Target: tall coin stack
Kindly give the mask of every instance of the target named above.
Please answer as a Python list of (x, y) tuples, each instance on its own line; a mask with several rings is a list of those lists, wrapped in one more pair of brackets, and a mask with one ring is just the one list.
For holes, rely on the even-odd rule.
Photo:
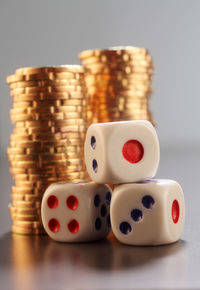
[(84, 86), (84, 75), (82, 66), (72, 66), (45, 67), (33, 68), (23, 68), (16, 70), (15, 74), (7, 77), (7, 81), (10, 86), (10, 93), (13, 99), (13, 107), (10, 111), (11, 120), (14, 124), (13, 134), (10, 137), (10, 142), (8, 150), (8, 156), (10, 163), (10, 171), (13, 177), (15, 183), (13, 187), (11, 196), (12, 202), (9, 206), (10, 213), (12, 220), (12, 231), (16, 233), (29, 234), (40, 234), (44, 232), (41, 220), (40, 209), (42, 196), (46, 188), (50, 183), (65, 180), (72, 180), (76, 182), (88, 179), (83, 160), (83, 147), (85, 135), (87, 129), (86, 114), (86, 100)]
[(89, 101), (88, 118), (89, 123), (118, 121), (125, 120), (136, 120), (143, 119), (151, 121), (153, 123), (152, 115), (149, 109), (149, 98), (152, 92), (151, 84), (153, 69), (153, 65), (151, 56), (146, 49), (135, 47), (113, 47), (113, 48), (102, 50), (87, 50), (80, 53), (79, 57), (85, 70), (85, 75), (86, 87)]

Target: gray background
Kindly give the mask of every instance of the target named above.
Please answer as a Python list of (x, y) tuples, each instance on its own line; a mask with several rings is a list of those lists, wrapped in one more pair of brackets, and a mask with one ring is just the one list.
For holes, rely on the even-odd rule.
[[(199, 128), (200, 118), (199, 112), (200, 100), (199, 96), (200, 38), (200, 1), (146, 1), (142, 0), (134, 1), (96, 1), (92, 0), (66, 1), (37, 0), (33, 1), (0, 0), (0, 165), (0, 280), (2, 289), (39, 290), (50, 289), (54, 290), (73, 289), (113, 289), (200, 289), (200, 255), (199, 172), (200, 156), (199, 152), (200, 138)], [(181, 241), (172, 245), (157, 247), (129, 247), (109, 240), (93, 244), (70, 245), (55, 243), (46, 237), (40, 238), (17, 236), (18, 244), (10, 233), (10, 224), (7, 206), (10, 199), (10, 190), (12, 182), (6, 157), (6, 149), (12, 128), (9, 119), (9, 110), (12, 106), (8, 87), (5, 82), (6, 76), (13, 73), (16, 68), (24, 66), (34, 66), (56, 64), (78, 63), (77, 53), (84, 49), (109, 47), (115, 45), (132, 45), (145, 47), (149, 49), (153, 57), (156, 69), (153, 86), (156, 89), (151, 101), (151, 108), (154, 113), (161, 145), (161, 160), (157, 177), (174, 179), (179, 181), (184, 190), (186, 205), (186, 222)]]
[(6, 148), (12, 128), (9, 119), (9, 110), (11, 106), (11, 100), (8, 87), (5, 82), (6, 76), (13, 73), (16, 68), (24, 66), (35, 66), (57, 64), (78, 63), (77, 54), (82, 50), (90, 48), (102, 48), (115, 45), (133, 45), (148, 48), (152, 54), (156, 68), (153, 87), (155, 91), (151, 101), (151, 108), (154, 113), (162, 148), (187, 145), (198, 146), (200, 142), (199, 126), (200, 120), (199, 108), (200, 104), (199, 92), (200, 42), (199, 32), (200, 22), (200, 1), (176, 1), (172, 0), (164, 1), (156, 0), (152, 1), (127, 1), (103, 0), (99, 1), (89, 0), (85, 1), (69, 0), (58, 1), (46, 0), (38, 1), (6, 0), (0, 3), (0, 84), (1, 88), (0, 107), (0, 156), (6, 156)]

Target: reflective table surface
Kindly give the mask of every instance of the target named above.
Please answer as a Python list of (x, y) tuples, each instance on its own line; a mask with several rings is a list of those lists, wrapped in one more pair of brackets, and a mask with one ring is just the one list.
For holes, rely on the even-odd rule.
[(0, 160), (0, 181), (1, 187), (0, 204), (1, 208), (0, 215), (0, 289), (5, 290), (9, 289), (32, 290), (55, 290), (74, 289), (79, 290), (124, 289), (200, 289), (200, 195), (198, 186), (200, 174), (200, 154), (198, 148), (173, 148), (161, 151), (161, 161), (157, 178), (169, 178), (177, 180), (182, 186), (185, 194), (186, 206), (186, 222), (184, 232), (179, 242), (169, 245), (154, 247), (138, 247), (122, 245), (116, 241), (112, 234), (106, 240), (90, 243), (74, 244), (56, 243), (46, 236), (27, 236), (10, 234), (10, 222), (7, 208), (12, 180), (9, 174), (9, 166), (7, 160)]

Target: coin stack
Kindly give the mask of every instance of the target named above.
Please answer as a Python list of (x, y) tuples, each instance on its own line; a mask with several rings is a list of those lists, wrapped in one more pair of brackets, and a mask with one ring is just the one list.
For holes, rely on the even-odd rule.
[(118, 121), (125, 120), (138, 120), (143, 119), (151, 121), (153, 124), (153, 119), (149, 107), (149, 99), (152, 92), (151, 84), (153, 69), (152, 57), (151, 56), (146, 49), (135, 47), (113, 47), (113, 48), (102, 50), (87, 50), (80, 53), (79, 57), (85, 70), (85, 76), (86, 88), (88, 96), (88, 115), (87, 115), (89, 123)]
[(16, 70), (15, 74), (7, 77), (7, 81), (10, 86), (10, 93), (13, 99), (13, 107), (10, 111), (11, 120), (14, 124), (13, 134), (10, 137), (10, 141), (8, 151), (8, 156), (10, 163), (10, 171), (13, 177), (15, 183), (13, 187), (11, 197), (13, 202), (9, 206), (10, 214), (13, 222), (12, 227), (13, 232), (25, 234), (40, 234), (44, 232), (41, 220), (40, 209), (42, 196), (46, 188), (50, 183), (65, 180), (77, 182), (88, 179), (83, 160), (83, 147), (85, 135), (87, 128), (86, 114), (87, 102), (85, 95), (84, 82), (84, 74), (82, 66), (72, 66), (45, 67), (33, 68), (23, 68)]

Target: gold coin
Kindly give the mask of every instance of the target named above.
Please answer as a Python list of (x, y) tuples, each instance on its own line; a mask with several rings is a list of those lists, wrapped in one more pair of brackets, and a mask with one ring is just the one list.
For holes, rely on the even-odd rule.
[(10, 90), (11, 96), (13, 91), (13, 93), (23, 94), (27, 94), (27, 93), (31, 94), (40, 92), (49, 93), (54, 93), (71, 92), (75, 92), (84, 93), (84, 89), (83, 86), (79, 85), (72, 85), (68, 86), (57, 86), (39, 87), (18, 87), (11, 89)]
[(119, 108), (120, 112), (122, 110), (124, 110), (128, 112), (134, 111), (136, 110), (147, 111), (149, 107), (147, 102), (147, 104), (139, 104), (137, 105), (129, 103), (130, 104), (125, 103), (125, 104), (120, 106), (119, 104)]
[[(55, 173), (55, 177), (52, 173), (52, 177), (49, 177), (44, 180), (47, 180), (51, 183), (55, 183), (61, 181), (66, 181), (66, 180), (70, 182), (74, 182), (78, 180), (84, 180), (89, 179), (89, 178), (88, 174), (84, 173), (78, 175), (74, 177), (75, 176), (69, 176), (69, 174), (64, 174), (64, 173), (62, 174), (58, 174), (56, 175)], [(36, 175), (32, 174), (33, 175), (29, 174), (29, 176), (27, 173), (27, 178), (28, 176), (29, 180), (36, 180), (39, 178)], [(43, 177), (39, 177), (40, 179)], [(19, 176), (18, 174), (17, 178)], [(21, 175), (22, 177), (22, 174)]]
[[(73, 170), (79, 168), (80, 171), (82, 167), (83, 168), (84, 168), (84, 164), (83, 160), (77, 159), (70, 159), (73, 160), (77, 160), (77, 162), (71, 162), (71, 164), (67, 164), (66, 166), (67, 161), (63, 163), (58, 162), (56, 163), (55, 161), (54, 165), (50, 165), (48, 164), (40, 167), (35, 164), (34, 165), (36, 166), (27, 166), (27, 163), (31, 163), (29, 162), (18, 162), (19, 164), (20, 165), (16, 166), (16, 163), (11, 162), (10, 171), (11, 174), (30, 174), (35, 173), (33, 174), (38, 174), (46, 176), (46, 174), (50, 174), (51, 177), (53, 173), (54, 174), (57, 174), (67, 172), (73, 172), (77, 170)], [(23, 164), (26, 164), (26, 167), (25, 165)]]
[(13, 225), (24, 228), (33, 228), (31, 229), (36, 228), (34, 229), (38, 228), (42, 228), (42, 223), (39, 221), (13, 221)]
[(119, 105), (125, 105), (133, 107), (143, 106), (144, 105), (148, 105), (149, 100), (147, 99), (131, 99), (120, 97), (116, 97), (115, 99), (111, 100), (99, 100), (96, 104), (93, 102), (91, 102), (92, 107), (93, 106), (97, 105), (99, 109), (102, 108), (110, 108), (115, 107)]
[[(140, 103), (144, 104), (149, 102), (149, 98), (144, 98), (146, 97), (142, 98), (140, 96), (140, 98), (132, 96), (127, 96), (125, 97), (121, 95), (117, 95), (115, 99), (114, 100), (116, 99), (119, 103), (137, 103), (142, 104)], [(102, 102), (101, 99), (100, 101)]]
[(49, 184), (50, 183), (39, 180), (35, 181), (27, 181), (25, 180), (21, 181), (19, 180), (15, 180), (15, 185), (16, 189), (18, 187), (24, 187), (33, 188), (31, 187), (38, 188), (45, 187), (49, 185)]
[(26, 209), (30, 208), (39, 209), (41, 208), (41, 202), (35, 201), (37, 202), (23, 201), (12, 201), (12, 205), (15, 207), (25, 208)]
[(70, 126), (62, 127), (44, 127), (40, 126), (42, 127), (33, 127), (35, 128), (28, 127), (30, 128), (24, 127), (26, 128), (18, 127), (13, 129), (13, 133), (17, 135), (19, 134), (20, 135), (24, 134), (25, 135), (31, 135), (36, 134), (47, 133), (51, 134), (61, 132), (75, 132), (79, 131), (79, 127), (83, 132), (83, 128), (85, 132), (87, 130), (84, 127), (80, 126), (74, 126), (68, 127)]
[[(143, 73), (131, 73), (127, 74), (122, 71), (117, 71), (114, 73), (103, 73), (103, 72), (95, 74), (95, 77), (106, 78), (110, 80), (122, 80), (126, 78), (130, 81), (131, 80), (137, 82), (135, 81), (143, 82), (147, 81), (151, 81), (152, 77), (151, 75)], [(92, 74), (87, 72), (86, 76), (89, 75), (91, 75)]]
[(26, 149), (22, 148), (18, 148), (14, 147), (16, 148), (7, 148), (7, 154), (26, 154)]
[(65, 120), (53, 120), (35, 121), (20, 121), (15, 123), (15, 128), (26, 128), (24, 127), (33, 128), (54, 127), (58, 127), (74, 125), (83, 125), (87, 124), (85, 120), (83, 119), (69, 119)]
[(107, 87), (124, 88), (128, 87), (143, 88), (141, 89), (150, 87), (151, 83), (151, 80), (140, 80), (132, 78), (128, 78), (124, 77), (123, 78), (118, 80), (119, 79), (115, 78), (108, 80), (95, 80), (97, 79), (91, 80), (87, 80), (86, 78), (86, 85), (87, 89), (91, 86), (98, 88), (96, 89), (103, 87)]
[(16, 186), (18, 181), (22, 181), (20, 182), (27, 181), (41, 181), (41, 179), (44, 183), (48, 183), (55, 182), (61, 178), (73, 178), (78, 176), (79, 178), (78, 172), (82, 177), (86, 172), (85, 167), (82, 165), (77, 165), (75, 166), (69, 166), (63, 170), (55, 170), (39, 172), (37, 170), (33, 171), (30, 171), (30, 169), (27, 173), (26, 170), (20, 171), (14, 168), (11, 168), (12, 173), (14, 174), (14, 179), (16, 184)]
[(119, 91), (118, 92), (113, 90), (111, 93), (111, 91), (103, 92), (99, 91), (94, 93), (92, 92), (90, 92), (90, 95), (92, 99), (98, 99), (99, 97), (99, 100), (105, 100), (107, 95), (107, 99), (109, 100), (113, 100), (120, 97), (123, 98), (129, 97), (133, 99), (146, 99), (150, 98), (151, 94), (152, 94), (151, 91), (147, 93), (148, 92), (143, 92), (127, 90)]
[[(143, 116), (145, 118), (149, 116), (147, 111), (144, 111), (144, 112), (137, 110), (139, 111), (124, 112), (119, 112), (119, 114), (120, 116), (125, 118), (125, 117), (129, 118), (140, 117), (142, 120)], [(112, 116), (112, 113), (109, 114)], [(100, 115), (103, 116), (103, 114)]]
[[(22, 141), (26, 142), (27, 141), (51, 141), (56, 140), (60, 141), (61, 140), (70, 138), (71, 139), (79, 139), (80, 141), (84, 139), (85, 137), (85, 129), (84, 132), (66, 132), (50, 133), (46, 133), (46, 134), (41, 132), (40, 134), (32, 134), (28, 135), (20, 134), (11, 134), (10, 137), (10, 141), (18, 142)], [(66, 143), (67, 145), (67, 141), (66, 139)]]
[(11, 197), (12, 201), (15, 201), (13, 200), (18, 201), (40, 201), (41, 203), (42, 197), (43, 195), (45, 190), (43, 190), (42, 192), (41, 190), (41, 195), (36, 196), (32, 194), (33, 195), (29, 194), (12, 194)]
[(110, 56), (115, 55), (119, 55), (128, 54), (128, 53), (136, 55), (140, 55), (144, 56), (148, 54), (148, 51), (144, 48), (135, 47), (131, 46), (125, 46), (123, 47), (119, 46), (117, 47), (113, 47), (106, 49), (102, 49), (86, 50), (81, 52), (78, 56), (81, 60), (87, 58), (96, 56), (97, 57), (101, 55)]
[(69, 157), (69, 159), (73, 158), (72, 159), (80, 158), (84, 158), (84, 149), (82, 149), (82, 150), (77, 153), (78, 152), (74, 152), (66, 151), (66, 156), (68, 160)]
[(13, 75), (8, 76), (7, 79), (6, 78), (8, 84), (15, 82), (29, 81), (44, 80), (48, 80), (67, 79), (80, 79), (80, 76), (84, 74), (82, 73), (66, 71), (59, 72), (51, 71), (52, 72), (48, 72), (38, 73), (22, 74), (18, 73)]
[(21, 101), (13, 102), (13, 108), (16, 109), (21, 108), (25, 109), (30, 107), (39, 109), (52, 106), (54, 107), (69, 106), (82, 106), (82, 107), (86, 106), (86, 99), (65, 99), (57, 100), (51, 99), (53, 100), (37, 100), (25, 101)]
[[(138, 84), (149, 85), (149, 79), (146, 80), (140, 79), (141, 74), (136, 74), (136, 73), (128, 75), (128, 76), (120, 72), (116, 73), (118, 74), (95, 74), (85, 73), (84, 79), (85, 79), (86, 84), (94, 84), (92, 83), (98, 84), (100, 83), (105, 84), (103, 83), (108, 84), (122, 83), (125, 81), (128, 83), (133, 83)], [(143, 74), (142, 75), (143, 77)]]
[[(57, 167), (61, 169), (64, 169), (69, 166), (74, 165), (82, 165), (83, 163), (83, 161), (77, 158), (78, 159), (74, 159), (70, 158), (69, 160), (59, 160), (37, 161), (10, 161), (11, 167), (16, 168), (21, 168), (26, 171), (20, 171), (23, 172), (30, 172), (30, 169), (37, 169), (44, 170), (44, 169), (48, 170), (48, 168), (50, 168)], [(26, 170), (27, 169), (29, 170)]]
[(149, 120), (150, 122), (150, 118), (147, 114), (146, 116), (142, 115), (143, 116), (137, 115), (132, 116), (128, 115), (124, 115), (126, 116), (123, 115), (121, 117), (120, 115), (119, 121), (128, 120)]
[(110, 86), (98, 88), (91, 86), (88, 90), (88, 99), (89, 97), (88, 103), (88, 105), (90, 101), (95, 99), (96, 102), (98, 102), (98, 99), (101, 98), (108, 99), (112, 98), (114, 99), (116, 95), (122, 95), (126, 94), (127, 91), (131, 92), (133, 97), (141, 97), (146, 98), (151, 95), (153, 90), (150, 87), (143, 89), (138, 88), (134, 87), (127, 87), (119, 88)]
[(139, 110), (147, 108), (148, 110), (148, 103), (141, 104), (137, 103), (139, 104), (132, 102), (134, 103), (128, 103), (121, 101), (117, 102), (119, 103), (113, 103), (112, 105), (106, 104), (98, 104), (98, 108), (100, 109), (93, 109), (94, 114), (92, 115), (92, 113), (90, 114), (93, 116), (99, 113), (100, 112), (109, 113), (109, 111), (115, 111), (123, 109), (125, 110), (129, 108), (131, 110)]
[(65, 153), (65, 154), (69, 152), (82, 152), (83, 148), (83, 144), (81, 145), (82, 144), (78, 145), (72, 146), (74, 145), (69, 146), (65, 145), (67, 146), (48, 147), (44, 147), (40, 150), (37, 148), (32, 147), (26, 148), (28, 147), (22, 148), (24, 147), (19, 147), (13, 146), (15, 147), (10, 147), (7, 149), (7, 153), (12, 155), (13, 154), (22, 154), (27, 155), (42, 154), (46, 154), (51, 153), (49, 154)]
[(39, 174), (33, 172), (25, 174), (23, 173), (18, 174), (14, 176), (14, 179), (17, 180), (27, 177), (27, 180), (32, 180), (32, 181), (40, 179), (40, 181), (43, 177), (44, 182), (48, 182), (53, 183), (51, 182), (56, 182), (62, 179), (67, 180), (71, 180), (84, 178), (88, 176), (86, 171), (82, 169), (83, 170), (77, 171), (69, 171), (65, 170), (58, 172), (53, 172), (45, 175)]
[(42, 92), (27, 94), (21, 94), (11, 91), (10, 94), (13, 98), (14, 103), (15, 102), (30, 101), (37, 101), (50, 100), (48, 101), (55, 100), (73, 100), (71, 99), (79, 100), (86, 99), (86, 94), (83, 94), (79, 92), (71, 92), (53, 93), (46, 93)]
[(37, 210), (38, 213), (34, 214), (23, 214), (18, 212), (14, 212), (9, 209), (9, 213), (12, 220), (25, 221), (40, 221), (41, 223), (41, 210)]
[(19, 174), (15, 174), (13, 177), (15, 181), (16, 186), (18, 186), (18, 182), (22, 182), (20, 183), (27, 182), (35, 182), (43, 180), (44, 184), (45, 182), (49, 184), (52, 182), (56, 182), (57, 181), (57, 177), (53, 175), (57, 173), (53, 173), (46, 175), (42, 175), (35, 173), (27, 174), (29, 173), (21, 173)]
[(127, 99), (125, 98), (140, 99), (146, 99), (150, 97), (151, 93), (151, 91), (148, 93), (145, 92), (145, 93), (139, 91), (135, 92), (134, 92), (131, 90), (122, 90), (124, 91), (109, 92), (106, 94), (105, 92), (101, 92), (99, 91), (93, 95), (93, 97), (105, 100), (107, 94), (107, 99), (110, 100), (117, 98), (122, 98)]
[(23, 184), (19, 186), (19, 185), (12, 186), (12, 194), (16, 194), (20, 195), (22, 194), (29, 197), (33, 196), (34, 197), (41, 197), (41, 194), (44, 189), (48, 187), (50, 183), (48, 183), (44, 186), (45, 185), (38, 187), (33, 187), (25, 185), (23, 185)]
[(107, 66), (111, 66), (113, 65), (118, 66), (122, 65), (127, 64), (134, 66), (151, 67), (153, 67), (153, 64), (152, 59), (150, 55), (140, 56), (137, 54), (122, 54), (120, 55), (114, 54), (110, 55), (104, 55), (94, 56), (86, 58), (83, 58), (81, 61), (83, 66), (86, 67), (95, 64), (102, 64)]
[(82, 64), (84, 67), (84, 68), (91, 64), (96, 63), (107, 65), (107, 66), (111, 64), (119, 65), (124, 64), (129, 64), (137, 66), (139, 66), (150, 67), (148, 66), (154, 67), (151, 55), (149, 54), (143, 55), (139, 54), (125, 53), (119, 54), (113, 53), (115, 54), (105, 55), (106, 54), (103, 55), (95, 56), (82, 59), (81, 60)]
[[(59, 160), (35, 161), (10, 161), (11, 167), (18, 168), (28, 169), (32, 168), (42, 169), (49, 166), (49, 167), (54, 166), (59, 166), (59, 168), (64, 168), (69, 165), (76, 165), (81, 164), (81, 161), (78, 159), (73, 159), (69, 160)], [(76, 160), (76, 162), (74, 161)]]
[(23, 154), (8, 154), (8, 157), (11, 162), (20, 161), (37, 161), (56, 160), (64, 160), (66, 159), (66, 155), (65, 153), (49, 154), (39, 154), (41, 153), (32, 155), (34, 154), (29, 155)]
[(42, 225), (39, 227), (35, 228), (27, 227), (16, 225), (17, 222), (40, 222), (42, 224), (42, 222), (37, 220), (36, 221), (32, 220), (34, 221), (23, 221), (12, 219), (12, 229), (15, 228), (20, 230), (22, 234), (29, 234), (34, 233), (32, 234), (37, 233), (43, 231), (44, 231), (44, 229)]
[(84, 137), (80, 138), (72, 138), (66, 139), (66, 146), (82, 146), (84, 143)]
[[(114, 83), (118, 82), (118, 83), (126, 81), (129, 83), (135, 83), (135, 84), (139, 83), (145, 85), (149, 84), (149, 82), (151, 79), (151, 77), (147, 75), (145, 79), (144, 78), (144, 74), (135, 74), (137, 73), (127, 75), (122, 73), (123, 72), (118, 72), (114, 74), (95, 74), (85, 73), (85, 80), (86, 84), (99, 83), (110, 83), (114, 84)], [(142, 80), (141, 78), (142, 75)]]
[(52, 154), (61, 153), (65, 152), (63, 153), (68, 154), (68, 152), (71, 152), (79, 154), (81, 152), (82, 152), (84, 146), (83, 142), (82, 144), (74, 145), (73, 144), (69, 145), (65, 144), (67, 145), (64, 147), (57, 147), (57, 148), (55, 147), (49, 148), (49, 152)]
[(47, 114), (52, 113), (52, 114), (60, 112), (67, 112), (65, 113), (72, 112), (80, 112), (80, 113), (84, 111), (85, 110), (83, 106), (72, 106), (69, 105), (65, 106), (59, 106), (61, 107), (52, 106), (37, 108), (30, 107), (20, 108), (15, 108), (10, 110), (11, 115), (30, 114)]
[(67, 86), (65, 87), (71, 86), (84, 85), (84, 83), (83, 78), (78, 80), (77, 79), (73, 79), (49, 80), (28, 81), (22, 81), (10, 83), (10, 89), (22, 88), (29, 87), (36, 87), (41, 88), (51, 86)]
[(97, 95), (98, 96), (102, 94), (104, 94), (104, 97), (107, 93), (108, 95), (113, 94), (118, 94), (122, 93), (122, 94), (127, 91), (128, 91), (132, 92), (133, 96), (135, 94), (147, 94), (148, 92), (152, 92), (152, 88), (150, 87), (143, 88), (139, 87), (138, 88), (134, 86), (126, 88), (115, 87), (111, 86), (102, 87), (98, 89), (96, 87), (90, 86), (92, 87), (88, 88), (88, 94), (93, 93), (93, 94), (96, 93)]
[(41, 193), (41, 189), (43, 189), (47, 187), (48, 187), (49, 184), (44, 185), (39, 187), (33, 187), (25, 185), (16, 186), (16, 185), (11, 187), (13, 188), (11, 190), (13, 194), (19, 194), (28, 195), (28, 196), (30, 195), (34, 195), (36, 197), (40, 195)]
[(29, 215), (36, 216), (41, 213), (41, 210), (39, 209), (29, 209), (31, 208), (26, 209), (18, 207), (15, 207), (10, 204), (9, 203), (9, 207), (8, 205), (9, 210), (12, 214), (25, 215)]
[(21, 157), (19, 156), (26, 158), (26, 156), (27, 156), (34, 159), (41, 159), (37, 156), (43, 156), (40, 158), (47, 158), (62, 159), (63, 156), (64, 158), (64, 154), (69, 154), (67, 153), (71, 152), (79, 154), (83, 149), (83, 142), (82, 144), (74, 145), (73, 144), (64, 146), (62, 147), (51, 147), (43, 148), (40, 150), (38, 150), (34, 148), (25, 148), (17, 147), (11, 148), (13, 147), (8, 148), (8, 156), (12, 159), (17, 159)]
[(42, 168), (37, 168), (36, 166), (31, 168), (30, 167), (26, 168), (20, 167), (14, 167), (11, 163), (10, 169), (10, 173), (17, 176), (15, 176), (15, 180), (16, 179), (19, 174), (29, 174), (27, 175), (35, 174), (39, 174), (41, 178), (43, 177), (48, 178), (46, 177), (57, 176), (68, 173), (75, 172), (78, 170), (80, 171), (83, 167), (84, 169), (84, 164), (82, 163), (79, 164), (64, 166), (65, 167), (59, 165), (40, 167)]
[[(126, 76), (132, 79), (134, 84), (135, 81), (135, 84), (137, 80), (141, 82), (147, 81), (151, 81), (152, 79), (152, 74), (138, 73), (134, 73), (127, 71), (128, 72), (122, 71), (117, 71), (113, 72), (105, 69), (105, 72), (96, 70), (98, 69), (93, 69), (88, 72), (90, 74), (108, 74), (113, 77), (111, 78), (120, 79), (124, 79)], [(88, 90), (88, 85), (87, 88)]]
[(153, 70), (152, 68), (140, 67), (135, 67), (130, 65), (122, 66), (106, 66), (102, 64), (94, 64), (89, 66), (89, 65), (85, 68), (87, 73), (98, 74), (116, 74), (119, 72), (123, 74), (129, 75), (132, 74), (139, 74), (143, 75), (151, 76), (153, 72)]
[(111, 86), (117, 88), (126, 88), (130, 87), (139, 88), (147, 88), (151, 86), (151, 81), (149, 80), (144, 80), (146, 81), (141, 80), (137, 80), (130, 78), (123, 78), (120, 80), (114, 79), (106, 80), (106, 81), (102, 79), (103, 80), (87, 80), (86, 78), (86, 86), (87, 88), (92, 87), (96, 87), (96, 89), (100, 89), (99, 88)]
[(138, 67), (134, 67), (126, 65), (127, 66), (115, 67), (108, 67), (103, 65), (97, 64), (99, 65), (93, 65), (89, 66), (86, 68), (86, 72), (89, 74), (106, 74), (115, 75), (119, 73), (124, 75), (132, 75), (137, 74), (141, 75), (141, 77), (146, 76), (147, 76), (147, 80), (152, 78), (153, 73), (153, 69), (152, 68)]
[[(75, 152), (67, 150), (63, 153), (49, 154), (43, 154), (45, 155), (39, 154), (41, 155), (33, 154), (26, 155), (22, 154), (8, 155), (8, 158), (11, 164), (12, 164), (19, 161), (24, 162), (34, 161), (36, 165), (45, 163), (46, 165), (50, 164), (47, 162), (52, 162), (48, 160), (51, 160), (55, 162), (58, 161), (58, 162), (62, 161), (66, 162), (72, 160), (70, 159), (74, 159), (83, 158), (83, 147), (79, 152)], [(46, 156), (50, 156), (49, 158)]]
[(120, 57), (113, 55), (115, 56), (110, 57), (106, 57), (100, 58), (96, 57), (84, 59), (81, 61), (83, 66), (84, 66), (85, 70), (85, 72), (87, 68), (92, 66), (99, 65), (106, 67), (117, 68), (122, 68), (125, 66), (130, 66), (136, 68), (154, 68), (153, 62), (151, 56), (148, 55), (144, 57), (140, 57), (131, 55), (129, 55), (126, 60), (125, 57)]
[(120, 102), (116, 100), (115, 102), (104, 103), (100, 103), (98, 104), (98, 108), (99, 112), (101, 110), (106, 110), (108, 109), (117, 107), (120, 108), (120, 106), (125, 107), (123, 108), (139, 109), (144, 108), (148, 108), (148, 104), (147, 102), (145, 103), (140, 102), (142, 103), (137, 102), (139, 103), (129, 102), (128, 104), (125, 100), (125, 102)]
[(46, 234), (45, 230), (43, 229), (24, 229), (20, 227), (17, 227), (12, 225), (12, 228), (11, 229), (14, 234), (29, 235), (42, 235)]
[(85, 133), (86, 131), (86, 125), (70, 125), (72, 126), (66, 125), (68, 126), (64, 126), (56, 127), (58, 126), (52, 127), (54, 126), (48, 127), (39, 127), (30, 128), (32, 127), (18, 128), (14, 128), (13, 131), (14, 134), (21, 134), (30, 135), (40, 133), (53, 133), (51, 134), (60, 133), (65, 133), (80, 132)]
[(18, 215), (11, 213), (10, 212), (10, 216), (13, 221), (41, 221), (41, 216), (24, 215)]
[(39, 74), (43, 73), (58, 72), (65, 72), (80, 73), (84, 73), (84, 70), (82, 66), (78, 65), (62, 65), (60, 66), (56, 66), (38, 67), (26, 67), (20, 68), (15, 71), (16, 74), (24, 74), (22, 75), (31, 74)]
[[(67, 144), (67, 140), (65, 139), (63, 140), (53, 140), (35, 141), (10, 141), (10, 147), (29, 148), (34, 148), (35, 151), (40, 150), (47, 148), (51, 148), (54, 147), (54, 148), (62, 146), (66, 146)], [(73, 144), (76, 145), (81, 145), (79, 144)], [(79, 138), (78, 141), (80, 141)]]
[[(12, 161), (32, 161), (36, 160), (37, 161), (42, 160), (46, 161), (47, 160), (60, 160), (67, 159), (66, 156), (70, 151), (66, 148), (65, 152), (59, 153), (53, 153), (55, 154), (47, 153), (35, 152), (35, 154), (8, 154), (9, 159)], [(77, 154), (78, 156), (81, 151), (82, 153), (82, 150), (79, 150), (79, 152), (77, 152)], [(71, 151), (73, 152), (71, 153), (76, 153), (76, 152)], [(81, 149), (83, 149), (82, 147)]]
[(56, 120), (75, 119), (77, 118), (78, 119), (82, 118), (85, 119), (85, 113), (83, 112), (69, 112), (65, 113), (61, 112), (57, 113), (41, 114), (37, 113), (33, 114), (13, 114), (11, 111), (10, 116), (12, 122), (23, 121), (28, 121), (47, 120), (52, 120), (52, 119)]
[[(8, 154), (24, 154), (28, 155), (37, 154), (48, 154), (48, 153), (52, 154), (61, 153), (65, 153), (71, 150), (72, 152), (77, 151), (82, 151), (83, 147), (83, 142), (82, 142), (78, 139), (74, 139), (70, 140), (65, 140), (64, 144), (59, 144), (61, 143), (55, 144), (58, 142), (54, 142), (48, 141), (50, 142), (44, 142), (42, 145), (40, 141), (34, 142), (35, 146), (29, 142), (25, 142), (21, 141), (17, 142), (12, 141), (11, 140)], [(24, 145), (28, 145), (27, 147)], [(70, 142), (73, 141), (72, 143)]]
[(10, 94), (13, 98), (14, 103), (15, 102), (30, 101), (41, 101), (46, 100), (44, 101), (50, 100), (48, 101), (55, 100), (81, 100), (86, 99), (86, 94), (83, 94), (79, 92), (71, 92), (53, 93), (47, 93), (41, 92), (29, 94), (21, 94), (11, 91)]
[[(111, 116), (117, 114), (121, 112), (120, 107), (121, 106), (114, 108), (108, 108), (105, 110), (99, 110), (98, 115), (102, 115), (101, 116), (109, 114)], [(146, 113), (147, 111), (147, 109), (146, 108), (142, 110), (141, 108), (135, 108), (133, 109), (127, 109), (122, 111), (122, 113), (128, 114), (130, 113), (137, 114)]]

